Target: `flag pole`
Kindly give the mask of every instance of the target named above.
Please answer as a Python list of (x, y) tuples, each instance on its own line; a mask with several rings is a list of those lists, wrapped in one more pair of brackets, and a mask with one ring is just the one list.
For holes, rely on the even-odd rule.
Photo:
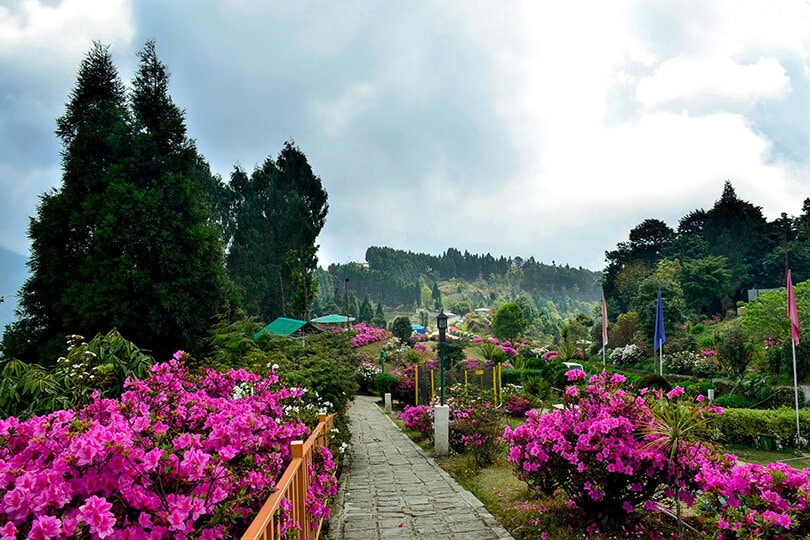
[(795, 405), (797, 433), (797, 447), (801, 446), (800, 423), (800, 418), (798, 396), (798, 384), (796, 354), (796, 347), (799, 342), (800, 327), (799, 323), (798, 314), (792, 282), (791, 270), (788, 268), (786, 277), (787, 295), (787, 313), (790, 323), (790, 335), (792, 346), (793, 367), (794, 375), (794, 383)]
[(798, 381), (797, 374), (796, 351), (796, 346), (795, 341), (791, 340), (792, 344), (793, 364), (794, 383), (795, 405), (796, 419), (797, 435), (797, 447), (801, 447), (800, 422), (799, 404), (798, 395)]
[(656, 312), (655, 328), (654, 337), (654, 350), (659, 349), (659, 375), (663, 377), (663, 344), (666, 343), (666, 340), (662, 302), (661, 286), (659, 282), (658, 289)]
[(607, 310), (605, 297), (602, 291), (601, 305), (602, 325), (602, 353), (603, 373), (606, 370), (605, 353), (606, 346), (608, 342), (608, 327)]

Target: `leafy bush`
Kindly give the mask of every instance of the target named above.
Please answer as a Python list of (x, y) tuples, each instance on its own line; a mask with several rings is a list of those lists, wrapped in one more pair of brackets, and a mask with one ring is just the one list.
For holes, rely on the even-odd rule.
[(648, 374), (640, 379), (636, 385), (637, 389), (656, 389), (665, 391), (669, 391), (672, 388), (668, 381), (663, 377), (657, 374)]
[(124, 337), (115, 329), (104, 335), (98, 334), (87, 343), (80, 335), (67, 335), (68, 354), (58, 359), (55, 366), (47, 368), (13, 359), (2, 362), (2, 379), (0, 383), (0, 414), (21, 418), (50, 413), (59, 409), (79, 408), (91, 402), (95, 391), (99, 397), (119, 397), (125, 381), (128, 377), (144, 378), (148, 373), (153, 359)]
[(358, 362), (357, 373), (357, 379), (359, 387), (359, 391), (366, 393), (372, 390), (375, 384), (376, 375), (381, 372), (380, 368), (371, 360), (367, 354), (362, 354), (357, 357)]
[(551, 385), (547, 379), (541, 375), (525, 375), (521, 380), (524, 392), (530, 396), (533, 396), (537, 398), (544, 399), (547, 397), (552, 388)]
[(752, 358), (753, 353), (752, 346), (747, 340), (745, 335), (740, 328), (732, 328), (723, 335), (717, 347), (718, 359), (724, 370), (731, 375), (738, 376), (742, 375), (746, 370)]
[[(761, 410), (738, 408), (726, 408), (725, 413), (718, 418), (717, 425), (723, 436), (723, 440), (730, 444), (740, 444), (750, 446), (758, 445), (760, 435), (764, 435), (774, 437), (778, 447), (795, 446), (796, 426), (795, 409), (785, 408), (773, 410)], [(802, 433), (810, 433), (810, 411), (800, 411), (800, 423)], [(718, 397), (714, 402), (720, 406), (721, 401)]]
[(405, 316), (399, 316), (392, 321), (390, 330), (393, 335), (399, 339), (402, 343), (409, 344), (413, 342), (412, 338), (413, 330), (411, 323), (410, 318)]
[(631, 343), (625, 346), (614, 348), (609, 357), (609, 364), (616, 366), (630, 366), (642, 360), (645, 356), (644, 350), (634, 343)]
[(400, 377), (391, 373), (378, 372), (375, 377), (375, 386), (380, 395), (387, 393), (391, 393), (393, 395), (395, 389), (400, 381)]
[(303, 387), (317, 393), (323, 400), (331, 405), (330, 410), (342, 415), (346, 412), (350, 401), (358, 391), (357, 374), (353, 351), (350, 346), (347, 333), (338, 334), (325, 332), (307, 337), (305, 342), (283, 338), (271, 338), (263, 344), (264, 349), (271, 352), (280, 366), (278, 371), (281, 381), (286, 385)]

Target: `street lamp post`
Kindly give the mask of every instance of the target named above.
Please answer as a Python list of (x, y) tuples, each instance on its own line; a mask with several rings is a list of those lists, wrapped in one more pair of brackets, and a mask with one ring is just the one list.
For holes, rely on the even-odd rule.
[(437, 456), (446, 456), (449, 452), (449, 406), (445, 405), (445, 400), (444, 396), (445, 392), (445, 343), (448, 317), (442, 310), (437, 317), (437, 326), (439, 333), (440, 381), (440, 405), (435, 405), (434, 416), (434, 451)]
[(442, 310), (437, 317), (437, 326), (439, 334), (439, 339), (440, 373), (440, 403), (443, 407), (445, 403), (444, 391), (445, 389), (445, 354), (446, 334), (448, 317)]

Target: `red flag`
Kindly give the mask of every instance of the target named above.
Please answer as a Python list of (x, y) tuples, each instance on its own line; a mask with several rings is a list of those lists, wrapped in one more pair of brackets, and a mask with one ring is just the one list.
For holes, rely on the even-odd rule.
[(608, 322), (606, 302), (603, 291), (602, 293), (602, 303), (601, 307), (602, 321), (602, 332), (603, 346), (606, 346), (608, 343)]
[(791, 336), (795, 345), (799, 345), (799, 334), (800, 330), (796, 302), (792, 282), (791, 271), (788, 269), (787, 280), (787, 314), (791, 324)]

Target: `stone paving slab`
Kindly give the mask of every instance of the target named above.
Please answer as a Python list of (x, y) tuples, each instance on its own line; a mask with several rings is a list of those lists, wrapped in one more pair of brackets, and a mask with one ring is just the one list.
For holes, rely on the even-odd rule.
[(379, 408), (374, 397), (357, 395), (349, 410), (352, 434), (351, 450), (344, 467), (340, 490), (336, 499), (326, 535), (329, 540), (378, 540), (389, 539), (444, 540), (457, 538), (467, 540), (514, 540), (509, 534), (472, 494), (464, 489), (427, 454), (407, 437)]

